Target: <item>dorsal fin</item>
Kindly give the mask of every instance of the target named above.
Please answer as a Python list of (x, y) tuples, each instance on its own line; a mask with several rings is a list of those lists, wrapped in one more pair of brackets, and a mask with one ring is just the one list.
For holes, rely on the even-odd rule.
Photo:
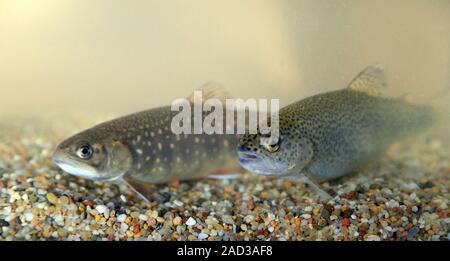
[[(214, 82), (207, 82), (199, 88), (193, 91), (201, 91), (202, 93), (202, 102), (206, 101), (208, 99), (218, 99), (223, 103), (225, 103), (226, 99), (230, 97), (228, 93), (222, 85), (218, 83)], [(187, 97), (188, 102), (194, 103), (194, 92)]]
[(384, 93), (387, 86), (385, 74), (384, 69), (381, 65), (376, 64), (368, 67), (358, 74), (350, 83), (348, 87), (350, 90), (361, 92), (371, 96), (382, 96)]

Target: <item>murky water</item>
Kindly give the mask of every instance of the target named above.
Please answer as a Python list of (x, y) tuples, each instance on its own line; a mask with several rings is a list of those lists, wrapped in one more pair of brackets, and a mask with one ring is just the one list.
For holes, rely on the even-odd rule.
[[(293, 1), (237, 1), (200, 0), (190, 1), (94, 1), (57, 0), (27, 1), (0, 0), (0, 240), (114, 240), (135, 239), (158, 240), (403, 240), (449, 240), (450, 151), (449, 147), (450, 97), (446, 89), (450, 89), (450, 2), (445, 0), (355, 1)], [(329, 202), (319, 202), (303, 184), (248, 175), (236, 180), (203, 180), (150, 186), (150, 203), (144, 202), (122, 184), (99, 183), (67, 175), (51, 162), (51, 153), (58, 142), (81, 130), (117, 116), (169, 104), (176, 98), (185, 97), (207, 81), (220, 82), (234, 98), (279, 98), (281, 107), (318, 93), (344, 88), (355, 75), (368, 65), (374, 63), (385, 65), (388, 83), (387, 96), (409, 95), (415, 101), (435, 106), (441, 113), (442, 124), (428, 132), (394, 144), (382, 158), (353, 175), (322, 186), (335, 197)]]

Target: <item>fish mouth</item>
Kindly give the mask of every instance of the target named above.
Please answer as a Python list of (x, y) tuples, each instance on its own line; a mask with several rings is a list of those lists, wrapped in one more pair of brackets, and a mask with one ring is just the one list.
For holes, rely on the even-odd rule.
[(239, 161), (243, 168), (252, 173), (256, 175), (267, 176), (274, 176), (283, 175), (285, 171), (283, 167), (275, 163), (270, 159), (264, 156), (254, 152), (250, 151), (246, 151), (238, 150)]
[(96, 170), (88, 165), (82, 163), (77, 160), (72, 158), (59, 149), (58, 149), (53, 153), (52, 158), (53, 162), (64, 171), (72, 175), (92, 180), (100, 180), (101, 178), (96, 174)]
[(263, 160), (263, 157), (260, 156), (255, 153), (251, 152), (242, 151), (238, 151), (239, 160), (240, 162), (245, 164), (246, 163), (252, 163), (258, 161)]

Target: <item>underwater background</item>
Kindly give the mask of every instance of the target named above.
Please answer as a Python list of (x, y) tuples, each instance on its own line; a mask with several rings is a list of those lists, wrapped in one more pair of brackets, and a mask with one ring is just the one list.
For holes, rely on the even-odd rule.
[(126, 187), (90, 181), (68, 175), (52, 163), (51, 154), (56, 144), (75, 133), (116, 116), (170, 104), (174, 99), (185, 97), (209, 80), (220, 83), (235, 98), (279, 98), (281, 107), (318, 93), (344, 88), (357, 73), (370, 64), (381, 63), (386, 69), (389, 96), (410, 95), (420, 102), (439, 106), (444, 115), (450, 115), (450, 100), (445, 92), (450, 86), (450, 2), (445, 0), (352, 1), (279, 0), (275, 1), (160, 0), (128, 2), (114, 1), (0, 0), (0, 240), (402, 240), (449, 240), (450, 214), (449, 208), (450, 165), (449, 128), (445, 124), (412, 138), (394, 144), (383, 157), (358, 173), (323, 185), (337, 195), (331, 202), (318, 202), (303, 184), (295, 184), (284, 180), (247, 176), (237, 180), (205, 180), (155, 185), (151, 203), (144, 202)]

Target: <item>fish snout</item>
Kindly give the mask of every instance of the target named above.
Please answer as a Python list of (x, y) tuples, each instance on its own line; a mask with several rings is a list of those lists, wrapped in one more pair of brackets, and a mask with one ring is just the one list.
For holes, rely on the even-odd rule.
[(68, 152), (68, 148), (64, 148), (60, 143), (55, 149), (53, 152), (52, 157), (52, 161), (57, 165), (64, 162), (64, 158), (65, 158)]
[(249, 148), (245, 146), (238, 146), (237, 152), (238, 152), (239, 161), (242, 163), (256, 162), (261, 160), (264, 158), (261, 156), (256, 152)]
[(62, 156), (60, 151), (57, 147), (57, 150), (56, 148), (52, 155), (52, 161), (56, 164), (62, 163)]

